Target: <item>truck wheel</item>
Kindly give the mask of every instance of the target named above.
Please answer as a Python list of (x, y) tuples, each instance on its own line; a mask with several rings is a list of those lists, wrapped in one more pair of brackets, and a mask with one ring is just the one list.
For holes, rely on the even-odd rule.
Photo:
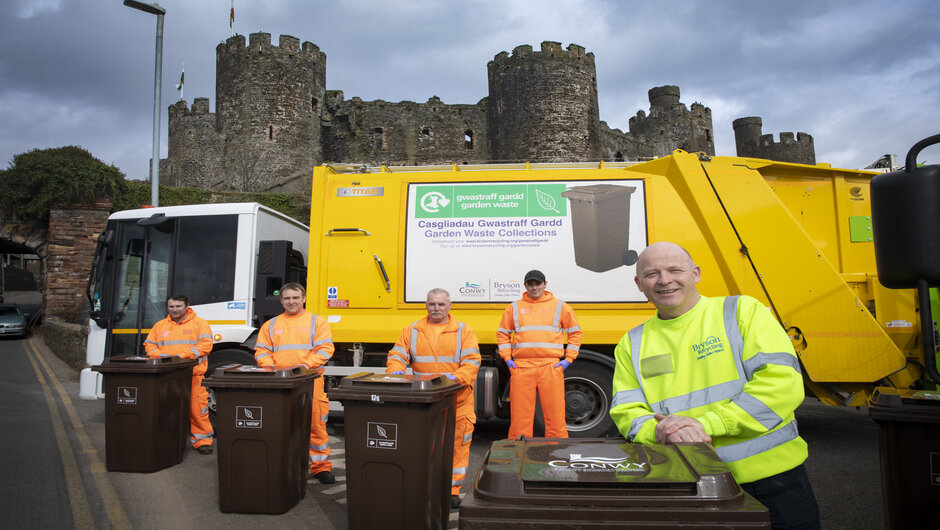
[[(252, 365), (256, 364), (253, 354), (246, 350), (234, 348), (223, 349), (210, 353), (207, 366), (206, 377), (210, 377), (216, 368), (229, 364), (247, 364)], [(209, 418), (215, 430), (217, 405), (213, 389), (208, 389), (208, 398)]]
[[(578, 438), (594, 438), (618, 435), (617, 429), (609, 415), (609, 411), (612, 400), (612, 385), (613, 373), (612, 369), (597, 363), (585, 360), (576, 360), (565, 372), (566, 423), (569, 437)], [(534, 432), (544, 432), (544, 420), (539, 403), (536, 408)]]

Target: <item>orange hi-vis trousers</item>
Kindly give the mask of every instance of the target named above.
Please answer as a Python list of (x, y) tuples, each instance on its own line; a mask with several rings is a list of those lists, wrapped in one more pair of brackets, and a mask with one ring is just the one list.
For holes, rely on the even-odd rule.
[(329, 442), (329, 437), (326, 427), (329, 411), (329, 402), (324, 389), (324, 381), (322, 377), (318, 377), (314, 382), (312, 402), (313, 402), (310, 434), (309, 457), (309, 472), (314, 474), (332, 470), (332, 464), (329, 458), (331, 452)]
[(511, 370), (510, 391), (511, 421), (508, 438), (513, 439), (521, 436), (532, 437), (537, 391), (545, 423), (545, 438), (568, 438), (566, 427), (564, 377), (562, 368), (554, 368), (559, 359), (521, 359), (516, 361), (517, 368)]
[[(191, 433), (190, 442), (194, 448), (205, 446), (212, 446), (214, 432), (208, 414), (208, 389), (202, 385), (205, 375), (205, 367), (200, 371), (199, 366), (194, 367), (191, 385), (190, 414)], [(203, 364), (208, 364), (204, 360)]]
[(460, 491), (468, 470), (470, 450), (475, 419), (473, 389), (464, 387), (456, 395), (456, 413), (452, 470), (452, 495), (459, 495)]

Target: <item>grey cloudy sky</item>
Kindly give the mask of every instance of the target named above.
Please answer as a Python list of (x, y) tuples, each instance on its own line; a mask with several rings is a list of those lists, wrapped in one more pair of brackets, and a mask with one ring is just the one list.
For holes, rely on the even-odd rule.
[[(276, 41), (284, 33), (315, 44), (327, 54), (327, 88), (367, 100), (423, 102), (435, 95), (448, 104), (475, 103), (487, 95), (486, 63), (498, 53), (526, 43), (537, 49), (543, 40), (580, 44), (595, 54), (601, 119), (627, 132), (629, 117), (648, 108), (647, 89), (669, 83), (680, 86), (682, 103), (700, 102), (712, 109), (716, 155), (735, 155), (732, 120), (746, 116), (762, 116), (764, 133), (806, 132), (814, 136), (818, 161), (849, 168), (862, 168), (888, 152), (903, 156), (915, 141), (940, 132), (940, 3), (935, 0), (682, 1), (662, 0), (236, 0), (235, 32), (245, 35), (264, 30)], [(151, 150), (155, 17), (123, 6), (121, 0), (4, 0), (0, 6), (0, 169), (16, 154), (37, 148), (77, 144), (134, 178), (147, 178)], [(209, 96), (212, 111), (215, 104), (215, 47), (232, 35), (228, 22), (231, 0), (164, 0), (165, 18), (161, 157), (166, 157), (166, 107), (180, 99), (176, 88), (183, 62), (186, 69), (185, 100)], [(920, 160), (940, 162), (940, 146), (925, 151)]]

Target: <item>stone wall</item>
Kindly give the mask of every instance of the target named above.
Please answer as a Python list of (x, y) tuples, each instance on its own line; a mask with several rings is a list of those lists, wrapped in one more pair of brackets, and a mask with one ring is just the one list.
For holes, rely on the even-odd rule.
[(66, 322), (57, 317), (45, 318), (41, 325), (34, 328), (33, 331), (41, 336), (45, 344), (54, 354), (76, 370), (80, 370), (86, 367), (86, 344), (88, 332), (85, 326)]
[(432, 97), (424, 105), (408, 101), (396, 103), (381, 101), (363, 101), (358, 97), (345, 102), (340, 92), (338, 97), (328, 98), (330, 118), (324, 124), (324, 162), (349, 162), (373, 165), (421, 165), (459, 163), (483, 163), (490, 160), (487, 138), (485, 106), (483, 102), (473, 105), (445, 105), (438, 97)]
[(105, 228), (111, 205), (109, 201), (92, 204), (53, 208), (50, 212), (46, 261), (46, 280), (43, 290), (45, 302), (45, 314), (59, 316), (67, 320), (77, 319), (87, 308), (87, 301), (84, 295), (99, 233)]

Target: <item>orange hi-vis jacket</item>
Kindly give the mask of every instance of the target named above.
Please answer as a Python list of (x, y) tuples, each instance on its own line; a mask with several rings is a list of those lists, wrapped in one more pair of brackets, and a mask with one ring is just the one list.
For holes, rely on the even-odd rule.
[[(497, 341), (499, 354), (505, 360), (511, 359), (516, 362), (529, 360), (534, 361), (552, 360), (559, 361), (564, 359), (572, 362), (578, 355), (582, 337), (582, 332), (574, 312), (568, 304), (555, 298), (551, 292), (545, 291), (539, 299), (533, 299), (525, 292), (522, 299), (511, 303), (504, 312), (497, 331)], [(567, 349), (565, 338), (567, 333)]]
[(194, 376), (204, 374), (208, 365), (207, 358), (212, 349), (212, 341), (211, 330), (207, 321), (197, 316), (192, 308), (188, 307), (181, 322), (177, 323), (169, 316), (155, 323), (152, 327), (144, 343), (144, 349), (149, 357), (174, 356), (189, 359), (195, 359), (200, 362), (193, 369)]
[(283, 313), (265, 322), (260, 329), (256, 343), (255, 358), (258, 365), (280, 368), (303, 365), (311, 369), (318, 369), (322, 375), (324, 365), (329, 361), (334, 351), (334, 347), (330, 328), (325, 319), (307, 311), (303, 311), (293, 316)]
[(404, 371), (409, 364), (416, 375), (449, 373), (455, 375), (458, 382), (468, 389), (473, 387), (481, 362), (478, 340), (470, 327), (452, 317), (446, 323), (432, 324), (426, 317), (403, 329), (401, 336), (387, 356), (387, 373), (395, 371)]

